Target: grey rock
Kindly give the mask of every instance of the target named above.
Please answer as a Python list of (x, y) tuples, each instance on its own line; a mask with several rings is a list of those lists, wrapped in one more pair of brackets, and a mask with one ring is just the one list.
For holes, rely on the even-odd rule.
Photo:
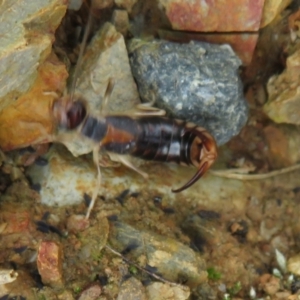
[(131, 69), (138, 84), (140, 95), (144, 101), (150, 101), (155, 97), (156, 105), (166, 110), (171, 116), (189, 121), (206, 128), (215, 138), (219, 145), (224, 144), (240, 131), (247, 119), (248, 109), (243, 96), (243, 87), (237, 72), (241, 62), (229, 45), (217, 45), (200, 42), (191, 42), (187, 44), (181, 44), (164, 41), (157, 41), (145, 42), (135, 39), (130, 42), (129, 46)]
[(212, 241), (216, 238), (217, 234), (216, 233), (218, 226), (217, 227), (218, 220), (207, 220), (202, 218), (198, 215), (193, 214), (188, 216), (187, 217), (183, 222), (182, 221), (181, 227), (185, 234), (189, 236), (194, 247), (198, 249), (199, 251), (203, 252), (207, 244), (212, 244)]

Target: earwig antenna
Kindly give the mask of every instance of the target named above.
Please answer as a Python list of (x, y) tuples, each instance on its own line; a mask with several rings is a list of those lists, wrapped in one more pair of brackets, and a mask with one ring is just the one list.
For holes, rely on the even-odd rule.
[(92, 7), (93, 1), (91, 1), (91, 7), (89, 10), (88, 20), (87, 23), (83, 38), (80, 48), (79, 54), (76, 66), (74, 71), (73, 78), (71, 86), (71, 90), (70, 95), (72, 101), (73, 101), (73, 97), (75, 92), (75, 88), (77, 83), (78, 75), (82, 62), (83, 58), (83, 54), (85, 50), (87, 42), (88, 36), (89, 35), (92, 23)]
[(101, 173), (99, 165), (99, 148), (98, 146), (93, 148), (93, 160), (97, 168), (97, 184), (93, 192), (93, 195), (91, 200), (86, 214), (85, 219), (88, 220), (91, 212), (94, 206), (100, 189), (101, 183)]

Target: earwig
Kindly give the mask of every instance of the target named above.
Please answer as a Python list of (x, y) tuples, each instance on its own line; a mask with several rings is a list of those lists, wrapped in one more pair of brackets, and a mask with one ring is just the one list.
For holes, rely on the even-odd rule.
[[(66, 135), (71, 130), (75, 131), (79, 134), (79, 138), (85, 138), (85, 142), (89, 143), (93, 150), (93, 159), (98, 171), (97, 184), (90, 203), (86, 217), (88, 218), (96, 200), (101, 182), (101, 174), (99, 164), (99, 151), (103, 150), (107, 152), (111, 160), (120, 162), (126, 166), (137, 172), (147, 179), (148, 175), (133, 165), (127, 158), (128, 155), (143, 159), (164, 162), (173, 162), (178, 164), (187, 166), (192, 165), (196, 167), (197, 171), (193, 177), (180, 188), (171, 191), (177, 193), (182, 191), (188, 188), (201, 178), (214, 162), (217, 156), (217, 149), (215, 140), (205, 129), (194, 124), (180, 120), (164, 117), (165, 111), (152, 107), (153, 103), (141, 104), (133, 114), (125, 115), (120, 114), (110, 115), (105, 111), (106, 105), (113, 88), (112, 80), (110, 80), (102, 103), (101, 116), (95, 116), (89, 112), (87, 101), (74, 96), (76, 81), (88, 35), (88, 29), (85, 34), (77, 64), (70, 94), (54, 101), (52, 108), (53, 117), (58, 126), (66, 130), (66, 134), (62, 134), (53, 138), (54, 142), (66, 143)], [(88, 22), (88, 28), (92, 27), (91, 26), (92, 19), (90, 10)]]
[[(129, 155), (143, 159), (164, 162), (173, 162), (182, 165), (188, 166), (192, 165), (196, 167), (197, 171), (193, 177), (185, 184), (181, 187), (171, 191), (175, 193), (181, 192), (191, 186), (203, 176), (213, 163), (217, 156), (217, 150), (214, 138), (203, 128), (192, 123), (160, 116), (144, 113), (144, 116), (133, 117), (121, 115), (112, 115), (96, 117), (88, 113), (87, 105), (84, 101), (79, 99), (73, 102), (62, 103), (60, 99), (53, 105), (53, 112), (60, 126), (70, 130), (76, 129), (83, 136), (93, 141), (103, 150), (118, 158), (120, 162), (140, 173), (147, 178), (147, 175), (135, 167), (122, 156)], [(112, 89), (110, 84), (107, 89), (110, 93)]]

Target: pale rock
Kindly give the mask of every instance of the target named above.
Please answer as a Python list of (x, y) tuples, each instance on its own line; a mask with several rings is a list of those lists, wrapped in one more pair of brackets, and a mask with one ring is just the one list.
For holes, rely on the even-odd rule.
[(188, 287), (172, 286), (168, 284), (160, 282), (154, 282), (147, 286), (146, 291), (147, 289), (148, 299), (151, 300), (185, 300), (189, 298), (190, 294), (189, 288)]
[(288, 272), (289, 272), (295, 275), (300, 276), (300, 254), (298, 254), (289, 258), (287, 264), (287, 268)]
[(263, 107), (264, 112), (276, 123), (286, 123), (298, 125), (300, 124), (300, 112), (299, 108), (300, 104), (300, 87), (299, 89), (300, 81), (299, 73), (300, 63), (300, 50), (298, 50), (287, 58), (286, 65), (286, 69), (279, 75), (275, 75), (270, 78), (267, 87), (268, 95), (269, 95), (267, 103)]
[(115, 9), (112, 16), (112, 22), (118, 32), (122, 33), (123, 36), (126, 36), (129, 28), (129, 19), (127, 11), (118, 9)]
[(78, 204), (83, 201), (84, 192), (91, 196), (97, 183), (97, 177), (96, 168), (91, 160), (84, 158), (75, 159), (65, 148), (57, 144), (56, 146), (51, 148), (47, 154), (48, 164), (43, 166), (35, 164), (30, 167), (27, 174), (30, 176), (33, 183), (39, 183), (41, 186), (40, 194), (42, 203), (50, 206), (55, 205), (61, 206)]
[(292, 1), (293, 0), (265, 0), (263, 11), (262, 18), (260, 26), (262, 28), (266, 26), (276, 18)]

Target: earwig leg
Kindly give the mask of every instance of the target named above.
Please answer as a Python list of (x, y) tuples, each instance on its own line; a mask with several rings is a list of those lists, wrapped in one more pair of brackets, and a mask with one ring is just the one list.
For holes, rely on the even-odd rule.
[(137, 116), (163, 116), (166, 114), (165, 110), (160, 109), (155, 107), (152, 107), (153, 103), (154, 102), (148, 102), (146, 103), (138, 104), (136, 107), (137, 111), (134, 111), (133, 114)]
[(101, 183), (101, 173), (100, 168), (98, 163), (99, 159), (99, 146), (98, 146), (93, 149), (93, 160), (95, 164), (97, 167), (97, 183), (95, 188), (93, 192), (92, 198), (87, 211), (85, 218), (86, 220), (89, 219), (90, 214), (93, 208), (99, 192)]
[(138, 111), (136, 111), (135, 110), (134, 115), (139, 116), (165, 116), (166, 114), (166, 112), (165, 111), (154, 107), (148, 106), (148, 103), (138, 104), (137, 107)]
[(72, 140), (73, 135), (71, 133), (67, 132), (61, 132), (59, 133), (55, 136), (53, 136), (52, 142), (56, 143), (60, 143), (66, 146), (66, 141)]
[(152, 106), (155, 104), (155, 97), (153, 93), (152, 94), (152, 100), (148, 102), (139, 104), (136, 107), (137, 110), (139, 110), (133, 113), (137, 116), (163, 116), (167, 113), (163, 110)]
[(148, 174), (142, 171), (133, 165), (129, 160), (129, 159), (122, 155), (120, 155), (113, 153), (109, 152), (108, 154), (109, 154), (111, 160), (116, 162), (120, 162), (121, 163), (127, 167), (135, 171), (140, 174), (140, 175), (144, 177), (144, 179), (148, 179), (149, 178)]
[(113, 78), (109, 78), (108, 84), (102, 101), (101, 109), (101, 113), (104, 114), (106, 113), (108, 102), (112, 93), (114, 86), (115, 82)]

